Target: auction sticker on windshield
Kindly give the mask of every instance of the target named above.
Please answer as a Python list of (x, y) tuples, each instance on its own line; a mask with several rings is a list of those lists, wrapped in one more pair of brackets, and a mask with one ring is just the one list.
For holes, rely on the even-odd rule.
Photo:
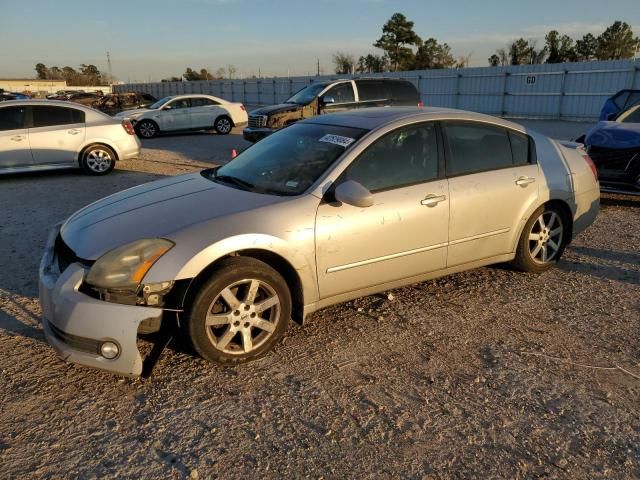
[(338, 135), (331, 134), (327, 134), (318, 140), (321, 142), (325, 142), (341, 146), (345, 148), (347, 147), (355, 141), (355, 139)]

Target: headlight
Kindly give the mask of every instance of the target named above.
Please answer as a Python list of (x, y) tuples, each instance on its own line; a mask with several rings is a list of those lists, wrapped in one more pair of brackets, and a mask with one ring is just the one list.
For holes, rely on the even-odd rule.
[(86, 279), (87, 283), (95, 287), (114, 289), (136, 289), (146, 274), (157, 260), (174, 246), (174, 242), (164, 239), (143, 239), (112, 250), (101, 257), (93, 264)]

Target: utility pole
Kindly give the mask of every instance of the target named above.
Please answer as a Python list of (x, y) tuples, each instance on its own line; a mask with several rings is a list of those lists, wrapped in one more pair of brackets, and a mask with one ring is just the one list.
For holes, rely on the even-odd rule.
[(317, 76), (320, 76), (320, 65), (319, 58), (317, 58)]
[(109, 77), (109, 83), (111, 87), (113, 84), (112, 66), (111, 65), (110, 53), (107, 50), (106, 56), (107, 54), (107, 58)]

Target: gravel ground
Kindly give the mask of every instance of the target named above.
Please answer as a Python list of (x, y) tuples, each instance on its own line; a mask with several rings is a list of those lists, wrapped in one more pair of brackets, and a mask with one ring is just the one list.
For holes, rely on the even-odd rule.
[(541, 478), (640, 478), (640, 199), (607, 196), (595, 225), (576, 239), (556, 269), (539, 276), (518, 273), (502, 267), (484, 268), (372, 296), (316, 312), (302, 328), (292, 324), (285, 342), (263, 360), (236, 368), (213, 367), (175, 345), (164, 353), (150, 380), (128, 379), (61, 362), (46, 343), (38, 323), (37, 268), (49, 227), (89, 202), (119, 190), (164, 176), (191, 171), (206, 162), (225, 160), (225, 150), (242, 146), (241, 138), (200, 134), (147, 141), (142, 161), (123, 162), (111, 176), (93, 179), (74, 172), (0, 177), (0, 246), (0, 342), (5, 353), (0, 358), (0, 478)]

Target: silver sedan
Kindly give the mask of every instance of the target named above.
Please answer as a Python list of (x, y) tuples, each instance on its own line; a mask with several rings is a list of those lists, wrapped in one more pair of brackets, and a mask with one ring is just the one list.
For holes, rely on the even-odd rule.
[(135, 134), (133, 127), (128, 120), (115, 120), (102, 112), (74, 103), (49, 100), (19, 100), (0, 103), (0, 174), (39, 170), (81, 168), (90, 175), (105, 175), (114, 169), (117, 160), (133, 159), (139, 157), (141, 145)]
[(555, 265), (572, 239), (594, 221), (599, 207), (599, 186), (592, 161), (577, 145), (562, 144), (513, 123), (488, 116), (453, 110), (411, 107), (374, 109), (322, 116), (294, 124), (257, 143), (223, 167), (157, 181), (115, 194), (80, 210), (52, 232), (40, 268), (40, 294), (46, 338), (65, 360), (131, 375), (141, 374), (143, 360), (136, 346), (136, 335), (161, 329), (179, 329), (203, 358), (222, 364), (235, 364), (259, 358), (269, 352), (284, 335), (291, 318), (301, 323), (312, 311), (357, 297), (495, 263), (510, 262), (518, 270), (541, 273)]

